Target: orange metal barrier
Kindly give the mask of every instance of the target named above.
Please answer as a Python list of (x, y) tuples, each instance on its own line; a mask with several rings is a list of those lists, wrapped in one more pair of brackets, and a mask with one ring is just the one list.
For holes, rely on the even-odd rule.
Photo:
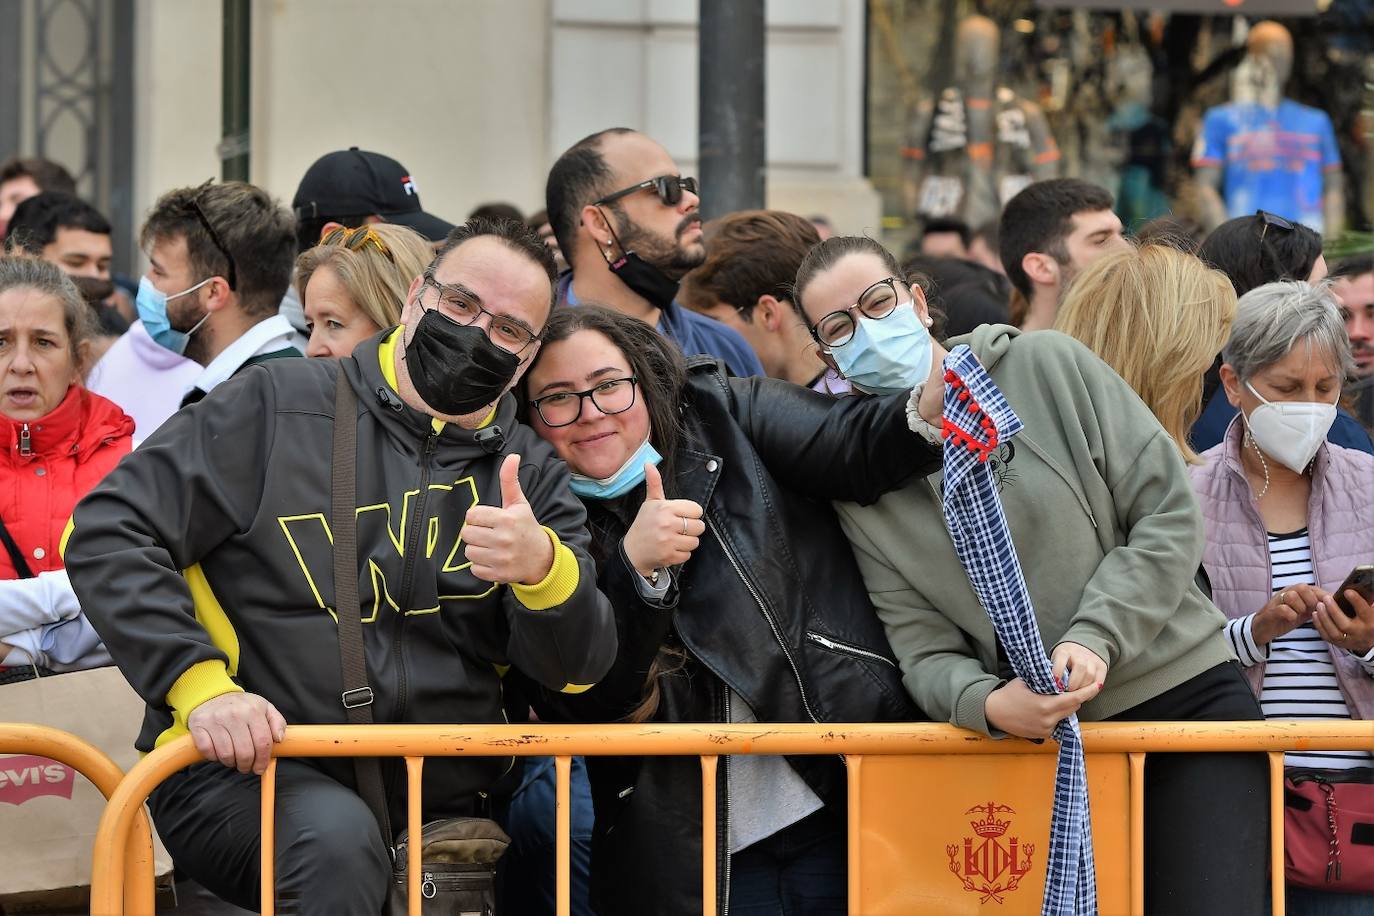
[[(29, 754), (50, 759), (71, 767), (92, 783), (106, 799), (111, 799), (125, 774), (104, 752), (66, 731), (36, 724), (0, 723), (0, 754)], [(119, 858), (123, 885), (119, 893), (128, 895), (121, 900), (127, 912), (151, 914), (154, 910), (154, 866), (151, 833), (147, 817), (140, 807), (131, 808), (125, 825)]]
[[(557, 902), (559, 916), (569, 913), (569, 779), (571, 755), (700, 756), (702, 763), (703, 817), (703, 913), (715, 916), (715, 796), (718, 755), (839, 754), (848, 762), (849, 911), (862, 916), (908, 916), (913, 913), (978, 913), (984, 901), (997, 901), (999, 914), (1039, 913), (1056, 745), (1015, 739), (993, 740), (942, 724), (801, 725), (755, 724), (442, 726), (438, 725), (292, 726), (274, 752), (277, 757), (376, 756), (405, 757), (409, 780), (409, 832), (420, 835), (420, 780), (424, 756), (554, 756), (556, 764)], [(1264, 752), (1269, 754), (1273, 913), (1283, 915), (1283, 752), (1374, 748), (1374, 721), (1236, 722), (1232, 723), (1099, 723), (1083, 725), (1098, 872), (1099, 907), (1102, 914), (1144, 914), (1144, 765), (1146, 753), (1199, 752)], [(200, 759), (188, 737), (155, 750), (131, 771), (112, 796), (99, 826), (92, 887), (93, 914), (144, 913), (122, 907), (127, 891), (152, 899), (152, 858), (136, 866), (125, 858), (128, 839), (149, 792), (168, 776)], [(274, 762), (263, 777), (262, 912), (272, 914)], [(420, 848), (409, 845), (410, 914), (420, 914)], [(1023, 823), (1010, 838), (1013, 814)]]

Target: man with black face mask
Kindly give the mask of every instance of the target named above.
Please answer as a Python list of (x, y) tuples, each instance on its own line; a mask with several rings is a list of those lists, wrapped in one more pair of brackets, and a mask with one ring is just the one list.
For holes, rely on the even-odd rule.
[[(259, 911), (259, 779), (287, 724), (346, 722), (335, 594), (331, 471), (337, 404), (356, 416), (356, 571), (371, 718), (390, 723), (503, 723), (501, 676), (512, 666), (553, 690), (584, 691), (608, 670), (617, 648), (612, 611), (597, 589), (582, 506), (569, 489), (569, 472), (547, 444), (515, 420), (515, 400), (506, 394), (532, 361), (552, 302), (553, 262), (543, 241), (521, 223), (474, 220), (455, 229), (433, 263), (410, 287), (400, 327), (381, 332), (342, 360), (279, 359), (249, 367), (172, 417), (76, 508), (66, 552), (66, 565), (78, 596), (100, 607), (92, 622), (126, 677), (148, 702), (140, 749), (189, 734), (207, 760), (167, 780), (150, 798), (154, 821), (179, 870), (237, 906)], [(386, 897), (394, 836), (383, 836), (350, 760), (284, 759), (277, 763), (277, 902), (297, 913), (381, 912)], [(468, 815), (507, 762), (488, 758), (433, 758), (424, 766), (424, 819)], [(406, 780), (399, 760), (381, 765), (392, 828), (406, 824)]]
[(562, 303), (594, 302), (651, 324), (688, 354), (707, 353), (722, 360), (734, 375), (765, 375), (762, 365), (743, 337), (731, 327), (680, 307), (675, 300), (682, 276), (705, 260), (696, 179), (684, 177), (664, 147), (642, 134), (625, 128), (610, 128), (583, 139), (566, 151), (552, 166), (545, 189), (549, 221), (571, 270), (560, 278), (558, 294)]
[(117, 337), (128, 329), (129, 321), (116, 309), (113, 299), (115, 289), (110, 268), (113, 254), (110, 223), (101, 213), (88, 203), (72, 195), (56, 191), (44, 191), (19, 203), (10, 220), (5, 245), (7, 251), (36, 257), (54, 264), (73, 280), (94, 314), (99, 330), (92, 353), (88, 357), (88, 365), (93, 363)]

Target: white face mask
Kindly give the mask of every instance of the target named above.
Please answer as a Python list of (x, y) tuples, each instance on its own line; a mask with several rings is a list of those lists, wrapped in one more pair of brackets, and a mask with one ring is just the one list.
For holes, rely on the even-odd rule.
[(1337, 405), (1317, 402), (1270, 402), (1264, 399), (1247, 380), (1246, 386), (1262, 403), (1244, 419), (1255, 443), (1262, 451), (1297, 473), (1303, 473), (1324, 441), (1337, 415)]

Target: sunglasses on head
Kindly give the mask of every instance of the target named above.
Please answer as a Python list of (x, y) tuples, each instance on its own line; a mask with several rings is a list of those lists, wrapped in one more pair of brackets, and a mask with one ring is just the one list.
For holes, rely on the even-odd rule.
[(594, 205), (605, 205), (642, 190), (653, 189), (663, 204), (667, 206), (675, 206), (681, 201), (683, 192), (699, 193), (696, 178), (673, 175), (664, 175), (655, 177), (615, 192), (597, 200)]
[(361, 226), (353, 229), (342, 227), (337, 228), (322, 236), (320, 246), (344, 246), (348, 251), (358, 252), (366, 245), (370, 243), (391, 263), (395, 263), (393, 255), (378, 233), (369, 226)]
[(226, 279), (231, 291), (235, 291), (237, 287), (236, 265), (233, 257), (210, 222), (197, 199), (191, 200), (191, 206), (195, 215), (213, 244), (226, 259), (228, 266), (228, 275)]
[(1295, 228), (1292, 222), (1280, 216), (1261, 209), (1256, 211), (1255, 217), (1262, 222), (1262, 229), (1259, 241), (1262, 245), (1270, 227), (1283, 231), (1292, 232)]

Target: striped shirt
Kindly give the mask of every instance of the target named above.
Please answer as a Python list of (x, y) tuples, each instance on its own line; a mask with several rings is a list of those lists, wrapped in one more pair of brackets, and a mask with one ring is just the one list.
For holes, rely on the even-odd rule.
[[(1265, 717), (1276, 719), (1350, 719), (1351, 712), (1340, 689), (1329, 646), (1311, 622), (1307, 621), (1263, 647), (1254, 642), (1252, 631), (1255, 614), (1229, 621), (1226, 633), (1242, 664), (1248, 667), (1265, 662), (1260, 701)], [(1297, 585), (1312, 584), (1315, 578), (1308, 532), (1304, 529), (1288, 534), (1268, 534), (1268, 543), (1273, 593)], [(1328, 751), (1286, 754), (1286, 766), (1338, 769), (1372, 765), (1374, 759), (1367, 751)]]

